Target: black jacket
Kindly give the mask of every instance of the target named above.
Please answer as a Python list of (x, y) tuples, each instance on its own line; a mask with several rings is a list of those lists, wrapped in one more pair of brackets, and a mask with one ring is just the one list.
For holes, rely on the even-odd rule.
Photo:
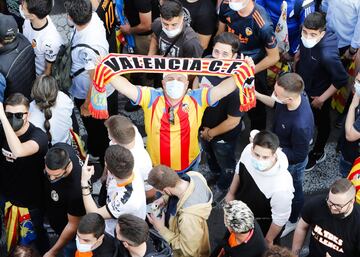
[(6, 79), (7, 85), (5, 92), (5, 100), (11, 93), (21, 93), (30, 99), (30, 94), (33, 83), (35, 79), (35, 54), (30, 42), (25, 38), (22, 34), (18, 33), (16, 39), (11, 43), (0, 47), (0, 72), (4, 75)]
[(319, 43), (312, 48), (305, 48), (301, 41), (300, 46), (300, 59), (297, 65), (296, 72), (303, 78), (305, 85), (305, 90), (308, 96), (319, 96), (327, 90), (332, 83), (337, 88), (347, 85), (348, 77), (347, 73), (341, 61), (338, 46), (338, 40), (335, 34), (327, 30), (325, 36), (321, 39)]

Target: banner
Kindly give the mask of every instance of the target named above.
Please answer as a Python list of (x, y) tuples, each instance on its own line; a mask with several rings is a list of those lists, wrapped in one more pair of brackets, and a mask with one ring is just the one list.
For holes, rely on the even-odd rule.
[(109, 83), (114, 76), (130, 73), (142, 72), (143, 73), (176, 73), (192, 75), (221, 76), (233, 76), (237, 86), (239, 88), (240, 106), (240, 111), (247, 111), (256, 105), (254, 81), (254, 71), (247, 63), (240, 59), (222, 60), (217, 59), (183, 58), (176, 58), (153, 56), (132, 55), (118, 54), (110, 54), (102, 60), (100, 64), (96, 67), (91, 94), (91, 101), (89, 110), (94, 118), (103, 119), (108, 118), (105, 85)]

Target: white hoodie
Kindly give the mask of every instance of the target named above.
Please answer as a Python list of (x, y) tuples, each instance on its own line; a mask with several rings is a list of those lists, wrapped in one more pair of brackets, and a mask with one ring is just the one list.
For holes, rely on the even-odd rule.
[(274, 166), (270, 170), (264, 171), (260, 171), (254, 168), (251, 162), (252, 157), (251, 152), (253, 145), (251, 142), (250, 144), (246, 146), (241, 155), (239, 163), (237, 164), (235, 172), (239, 175), (239, 166), (240, 162), (244, 164), (247, 170), (261, 191), (267, 199), (271, 199), (270, 201), (272, 216), (272, 220), (276, 225), (281, 226), (285, 225), (289, 218), (291, 213), (291, 207), (294, 189), (292, 177), (288, 170), (288, 161), (286, 156), (279, 148), (276, 152), (277, 160)]

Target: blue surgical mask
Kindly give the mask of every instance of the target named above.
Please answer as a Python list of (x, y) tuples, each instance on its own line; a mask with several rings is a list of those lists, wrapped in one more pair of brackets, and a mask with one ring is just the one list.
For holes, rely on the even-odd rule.
[(259, 160), (252, 156), (251, 158), (251, 162), (253, 166), (256, 170), (263, 171), (269, 169), (272, 165), (272, 161), (270, 160)]
[(80, 241), (78, 237), (76, 237), (76, 246), (78, 251), (81, 252), (91, 252), (92, 250), (93, 245), (89, 244), (86, 244), (80, 243)]

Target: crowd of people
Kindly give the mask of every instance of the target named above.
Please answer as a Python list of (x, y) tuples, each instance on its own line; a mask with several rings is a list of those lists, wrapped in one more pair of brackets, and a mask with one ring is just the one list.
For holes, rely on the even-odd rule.
[[(360, 257), (360, 167), (360, 71), (360, 0), (64, 0), (70, 38), (63, 38), (51, 18), (54, 0), (7, 0), (0, 3), (0, 111), (1, 133), (0, 178), (1, 256), (149, 257), (154, 256), (214, 257), (239, 256), (250, 257), (301, 256), (306, 235), (310, 232), (309, 257)], [(253, 72), (255, 76), (243, 74), (242, 88), (238, 88), (235, 76), (189, 75), (183, 72), (145, 73), (139, 69), (127, 76), (117, 74), (105, 87), (105, 102), (110, 117), (105, 120), (95, 116), (90, 108), (94, 90), (93, 79), (100, 61), (110, 53), (123, 53), (130, 59), (132, 54), (172, 58), (207, 58), (221, 60), (240, 61)], [(335, 124), (342, 130), (337, 146), (340, 153), (339, 165), (333, 168), (342, 178), (333, 181), (327, 192), (304, 201), (303, 183), (305, 170), (312, 176), (318, 164), (328, 160), (325, 149), (333, 124), (330, 116), (332, 107), (340, 111)], [(222, 240), (211, 246), (208, 224), (209, 217), (214, 206), (223, 208), (225, 233)], [(134, 122), (119, 113), (119, 94), (129, 99), (123, 108), (128, 112), (143, 109), (145, 134), (141, 135)], [(243, 88), (255, 88), (256, 106), (248, 111), (241, 111)], [(294, 231), (291, 250), (281, 246), (281, 239)], [(211, 172), (205, 176), (200, 171), (200, 162), (205, 163)], [(50, 243), (47, 226), (55, 232), (57, 238)], [(94, 182), (102, 184), (100, 192), (93, 193)], [(239, 144), (245, 145), (238, 160), (237, 153)], [(86, 131), (85, 136), (79, 132), (82, 124)], [(240, 137), (250, 139), (239, 143)]]

